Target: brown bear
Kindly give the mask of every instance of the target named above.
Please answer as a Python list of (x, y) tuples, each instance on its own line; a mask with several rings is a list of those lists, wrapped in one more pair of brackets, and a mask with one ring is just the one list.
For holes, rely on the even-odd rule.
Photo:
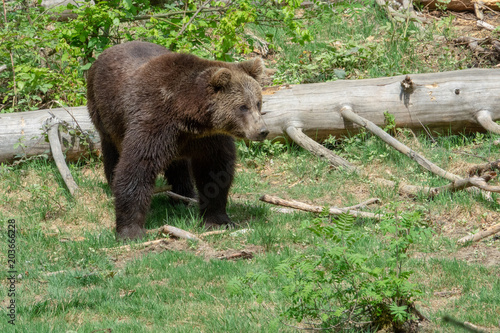
[(190, 197), (195, 197), (191, 176), (197, 189), (200, 210), (205, 226), (210, 227), (232, 224), (226, 212), (227, 197), (233, 179), (236, 154), (233, 137), (254, 140), (264, 140), (268, 132), (261, 116), (262, 99), (260, 82), (264, 75), (264, 66), (261, 58), (238, 63), (229, 63), (202, 59), (193, 55), (174, 53), (156, 44), (134, 41), (111, 47), (103, 52), (93, 64), (88, 73), (87, 88), (88, 108), (91, 119), (100, 135), (105, 174), (115, 197), (116, 229), (118, 239), (131, 239), (143, 236), (145, 220), (157, 176), (162, 172), (175, 193)]

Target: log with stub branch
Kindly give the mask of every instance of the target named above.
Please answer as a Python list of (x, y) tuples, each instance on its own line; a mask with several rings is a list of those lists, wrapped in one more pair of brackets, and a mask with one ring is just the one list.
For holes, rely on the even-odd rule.
[(453, 0), (449, 1), (429, 0), (419, 0), (415, 2), (429, 9), (447, 9), (453, 11), (474, 11), (475, 5), (491, 10), (498, 10), (500, 9), (498, 0)]
[[(410, 75), (360, 80), (342, 80), (331, 82), (273, 87), (264, 90), (263, 103), (263, 116), (270, 133), (268, 138), (291, 137), (307, 149), (314, 150), (315, 141), (321, 141), (330, 135), (339, 136), (359, 131), (360, 126), (345, 120), (341, 114), (341, 108), (347, 105), (358, 115), (369, 120), (378, 126), (384, 126), (385, 110), (394, 115), (397, 127), (421, 130), (425, 126), (432, 132), (450, 133), (483, 131), (487, 129), (496, 132), (499, 126), (493, 122), (500, 120), (500, 69), (471, 69), (459, 71)], [(50, 116), (48, 109), (21, 113), (0, 114), (0, 162), (11, 161), (17, 156), (30, 156), (42, 154), (50, 151), (49, 145), (45, 141), (42, 125)], [(99, 139), (89, 118), (86, 107), (50, 109), (51, 113), (71, 127), (89, 134), (94, 147), (99, 147)], [(65, 152), (67, 160), (74, 160), (88, 151), (86, 147), (79, 144), (79, 138), (66, 133), (61, 133), (63, 141), (67, 147)], [(317, 145), (317, 154), (327, 156), (334, 165), (345, 165), (345, 161), (337, 160)]]

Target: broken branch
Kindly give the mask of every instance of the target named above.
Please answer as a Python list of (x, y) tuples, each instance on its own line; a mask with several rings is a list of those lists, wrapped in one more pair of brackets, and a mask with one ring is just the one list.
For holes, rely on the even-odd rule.
[(341, 114), (345, 119), (357, 124), (368, 130), (377, 136), (385, 142), (400, 152), (406, 155), (415, 161), (420, 165), (429, 171), (443, 178), (453, 181), (460, 179), (460, 177), (444, 170), (425, 158), (394, 138), (370, 121), (355, 114), (350, 106), (344, 106), (341, 110)]
[(493, 133), (500, 134), (500, 125), (499, 125), (492, 120), (491, 114), (489, 111), (485, 110), (481, 110), (476, 114), (476, 118), (477, 122), (487, 130)]
[(53, 123), (48, 130), (48, 137), (53, 158), (60, 173), (66, 185), (72, 196), (73, 196), (78, 189), (78, 186), (74, 180), (68, 167), (66, 164), (62, 150), (59, 138), (59, 127), (58, 123)]
[(286, 127), (286, 132), (294, 142), (295, 142), (303, 148), (309, 151), (315, 155), (319, 157), (327, 159), (332, 165), (338, 167), (342, 167), (350, 171), (357, 171), (356, 167), (346, 160), (336, 155), (330, 150), (313, 140), (303, 133), (302, 129), (292, 126)]
[(350, 210), (354, 210), (359, 208), (363, 208), (371, 204), (380, 203), (380, 199), (378, 198), (371, 198), (367, 200), (352, 206), (346, 207), (341, 208), (343, 209)]
[(488, 171), (500, 170), (500, 159), (495, 161), (480, 165), (477, 165), (471, 168), (468, 173), (470, 177), (475, 175), (479, 176)]
[[(264, 202), (276, 205), (283, 206), (305, 211), (316, 213), (320, 213), (323, 211), (323, 207), (321, 206), (312, 205), (294, 200), (288, 200), (282, 199), (278, 197), (269, 195), (263, 195), (258, 199)], [(350, 210), (343, 208), (329, 208), (329, 214), (334, 215), (339, 215), (343, 213), (347, 213), (356, 217), (371, 218), (378, 218), (379, 214), (358, 211), (354, 210)]]
[(497, 224), (483, 231), (481, 231), (473, 235), (469, 235), (458, 240), (458, 243), (460, 243), (475, 242), (480, 240), (497, 233), (500, 232), (500, 224)]
[(168, 225), (165, 225), (161, 227), (156, 229), (148, 230), (147, 233), (152, 233), (167, 234), (173, 237), (178, 238), (202, 242), (202, 240), (195, 235), (189, 232), (182, 229), (178, 228)]

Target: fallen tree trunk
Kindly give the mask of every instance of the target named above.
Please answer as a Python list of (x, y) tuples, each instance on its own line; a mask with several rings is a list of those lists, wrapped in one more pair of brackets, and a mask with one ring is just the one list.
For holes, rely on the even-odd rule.
[(419, 0), (415, 2), (420, 4), (429, 9), (441, 9), (445, 8), (452, 11), (474, 11), (474, 5), (477, 4), (485, 9), (496, 10), (500, 9), (497, 0), (453, 0), (449, 1), (429, 0)]
[[(295, 136), (294, 140), (304, 140), (303, 135), (307, 135), (316, 141), (321, 141), (330, 135), (339, 136), (359, 131), (360, 126), (345, 120), (341, 114), (341, 108), (347, 105), (358, 115), (369, 120), (378, 126), (384, 126), (385, 117), (383, 112), (387, 111), (394, 115), (397, 127), (403, 127), (418, 131), (426, 127), (430, 131), (446, 133), (485, 131), (484, 125), (494, 132), (499, 127), (493, 122), (500, 119), (500, 69), (472, 69), (459, 71), (424, 74), (415, 74), (408, 77), (400, 76), (361, 80), (345, 80), (332, 82), (265, 88), (263, 99), (263, 116), (270, 132), (268, 139), (280, 137)], [(52, 109), (20, 113), (0, 114), (0, 162), (11, 161), (20, 156), (25, 157), (46, 153), (51, 150), (44, 137), (42, 127), (52, 113), (68, 127), (68, 133), (61, 133), (61, 138), (66, 148), (66, 160), (74, 160), (88, 151), (88, 147), (82, 144), (79, 136), (71, 135), (71, 129), (87, 134), (94, 148), (99, 148), (99, 138), (96, 134), (85, 107)], [(301, 144), (309, 146), (315, 143), (309, 140)]]

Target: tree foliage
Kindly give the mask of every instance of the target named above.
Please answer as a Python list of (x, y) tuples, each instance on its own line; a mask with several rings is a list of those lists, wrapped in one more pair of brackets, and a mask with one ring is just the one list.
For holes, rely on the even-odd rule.
[[(264, 24), (279, 27), (286, 30), (291, 43), (303, 43), (310, 40), (310, 34), (296, 15), (303, 0), (283, 0), (277, 2), (244, 0), (222, 1), (208, 1), (192, 0), (159, 2), (157, 7), (147, 1), (131, 0), (98, 1), (94, 4), (87, 0), (62, 8), (47, 10), (38, 6), (27, 6), (25, 1), (15, 0), (7, 4), (9, 8), (0, 28), (0, 65), (6, 64), (7, 69), (0, 73), (0, 85), (1, 112), (11, 112), (50, 107), (55, 103), (66, 105), (80, 105), (85, 103), (85, 72), (100, 53), (112, 45), (130, 40), (144, 40), (163, 45), (174, 51), (192, 53), (205, 57), (229, 61), (252, 51), (254, 39), (247, 31), (248, 24)], [(56, 21), (57, 15), (54, 11), (70, 10), (74, 15), (67, 21)], [(272, 43), (273, 35), (269, 34), (266, 38)]]

